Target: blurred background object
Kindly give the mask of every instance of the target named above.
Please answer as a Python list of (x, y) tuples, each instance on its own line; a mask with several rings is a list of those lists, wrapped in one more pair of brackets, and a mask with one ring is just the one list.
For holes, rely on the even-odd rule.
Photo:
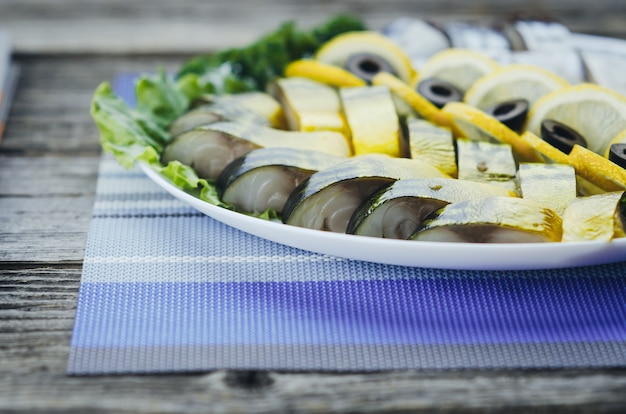
[(392, 20), (402, 16), (435, 21), (444, 26), (454, 22), (479, 22), (486, 23), (520, 18), (557, 20), (574, 32), (626, 38), (626, 2), (613, 0), (582, 1), (578, 0), (483, 0), (479, 1), (451, 0), (443, 2), (438, 0), (346, 0), (342, 1), (236, 0), (225, 1), (181, 0), (148, 0), (1, 0), (0, 5), (0, 26), (14, 34), (14, 46), (17, 53), (170, 53), (193, 54), (223, 47), (247, 44), (260, 34), (274, 29), (277, 23), (287, 20), (297, 20), (304, 28), (322, 22), (330, 15), (341, 13), (352, 13), (362, 18), (370, 28), (380, 30)]
[(19, 69), (12, 59), (12, 39), (9, 32), (3, 30), (0, 25), (0, 142), (1, 142), (9, 112), (10, 107), (16, 87)]

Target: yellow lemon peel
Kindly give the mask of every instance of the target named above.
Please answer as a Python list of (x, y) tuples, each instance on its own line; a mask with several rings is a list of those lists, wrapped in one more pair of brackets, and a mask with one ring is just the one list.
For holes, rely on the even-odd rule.
[(450, 102), (441, 110), (450, 116), (456, 128), (460, 135), (470, 139), (486, 140), (475, 136), (477, 134), (495, 141), (511, 145), (513, 151), (518, 161), (533, 162), (542, 162), (541, 158), (534, 148), (513, 131), (493, 117), (482, 111), (465, 103), (459, 102)]
[(587, 140), (587, 146), (590, 150), (599, 154), (605, 154), (610, 146), (611, 141), (619, 134), (626, 129), (626, 96), (600, 86), (592, 84), (580, 84), (562, 88), (541, 98), (530, 108), (525, 129), (540, 136), (541, 124), (546, 119), (558, 121), (573, 129)]
[(374, 85), (388, 87), (391, 92), (405, 102), (415, 110), (420, 116), (436, 125), (453, 129), (454, 125), (450, 116), (442, 111), (412, 88), (406, 83), (391, 74), (382, 72), (376, 75), (371, 83)]
[(615, 191), (626, 190), (626, 170), (622, 168), (605, 158), (579, 145), (574, 145), (568, 157), (570, 165), (574, 167), (576, 173), (598, 187), (606, 191)]
[(330, 86), (339, 87), (350, 87), (365, 86), (366, 82), (343, 68), (314, 60), (303, 60), (292, 61), (285, 69), (284, 75), (287, 77), (305, 77)]
[(408, 83), (412, 83), (417, 76), (417, 72), (413, 67), (410, 59), (402, 49), (391, 40), (378, 32), (370, 31), (362, 31), (358, 32), (348, 32), (334, 37), (319, 48), (314, 57), (317, 60), (324, 63), (344, 67), (349, 56), (359, 53), (372, 53), (386, 60), (396, 72), (399, 78)]
[(543, 96), (570, 85), (567, 81), (559, 76), (545, 69), (530, 64), (511, 64), (495, 70), (477, 80), (465, 94), (464, 101), (469, 104), (484, 110), (496, 104), (516, 99), (525, 99), (531, 105)]

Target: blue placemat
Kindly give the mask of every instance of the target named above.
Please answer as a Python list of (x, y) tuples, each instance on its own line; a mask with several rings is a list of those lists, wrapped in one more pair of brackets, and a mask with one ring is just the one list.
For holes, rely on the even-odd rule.
[[(626, 367), (626, 262), (600, 266), (539, 271), (456, 271), (380, 265), (319, 255), (273, 243), (223, 225), (168, 195), (138, 170), (125, 171), (106, 155), (101, 162), (94, 211), (88, 238), (68, 368), (69, 374), (86, 374), (197, 371), (218, 369), (347, 370), (505, 368)], [(132, 78), (123, 76), (114, 83), (119, 94), (128, 98)]]

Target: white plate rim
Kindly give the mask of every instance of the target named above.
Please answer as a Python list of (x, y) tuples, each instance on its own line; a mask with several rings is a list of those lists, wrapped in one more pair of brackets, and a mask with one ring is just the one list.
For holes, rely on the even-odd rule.
[(285, 245), (315, 253), (353, 260), (357, 260), (388, 265), (461, 270), (529, 270), (563, 268), (604, 264), (626, 261), (626, 238), (616, 239), (610, 242), (588, 241), (583, 242), (549, 243), (478, 244), (470, 243), (450, 243), (385, 239), (328, 232), (297, 227), (258, 218), (235, 212), (206, 202), (180, 189), (146, 163), (138, 162), (141, 169), (152, 181), (176, 198), (208, 216), (230, 226), (255, 236)]

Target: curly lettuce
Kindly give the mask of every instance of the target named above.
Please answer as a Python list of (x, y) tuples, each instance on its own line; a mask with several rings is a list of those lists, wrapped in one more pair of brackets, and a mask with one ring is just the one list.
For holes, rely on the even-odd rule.
[(137, 83), (137, 108), (131, 108), (125, 102), (115, 95), (109, 83), (104, 81), (95, 91), (91, 105), (91, 114), (99, 130), (101, 145), (104, 151), (112, 153), (120, 164), (126, 168), (131, 168), (137, 161), (146, 163), (168, 179), (176, 186), (212, 204), (229, 207), (220, 201), (215, 184), (204, 179), (199, 178), (193, 169), (174, 160), (164, 167), (159, 160), (161, 151), (172, 138), (165, 128), (171, 120), (185, 111), (189, 103), (190, 96), (185, 94), (178, 83), (174, 83), (163, 74), (155, 78), (141, 78)]

